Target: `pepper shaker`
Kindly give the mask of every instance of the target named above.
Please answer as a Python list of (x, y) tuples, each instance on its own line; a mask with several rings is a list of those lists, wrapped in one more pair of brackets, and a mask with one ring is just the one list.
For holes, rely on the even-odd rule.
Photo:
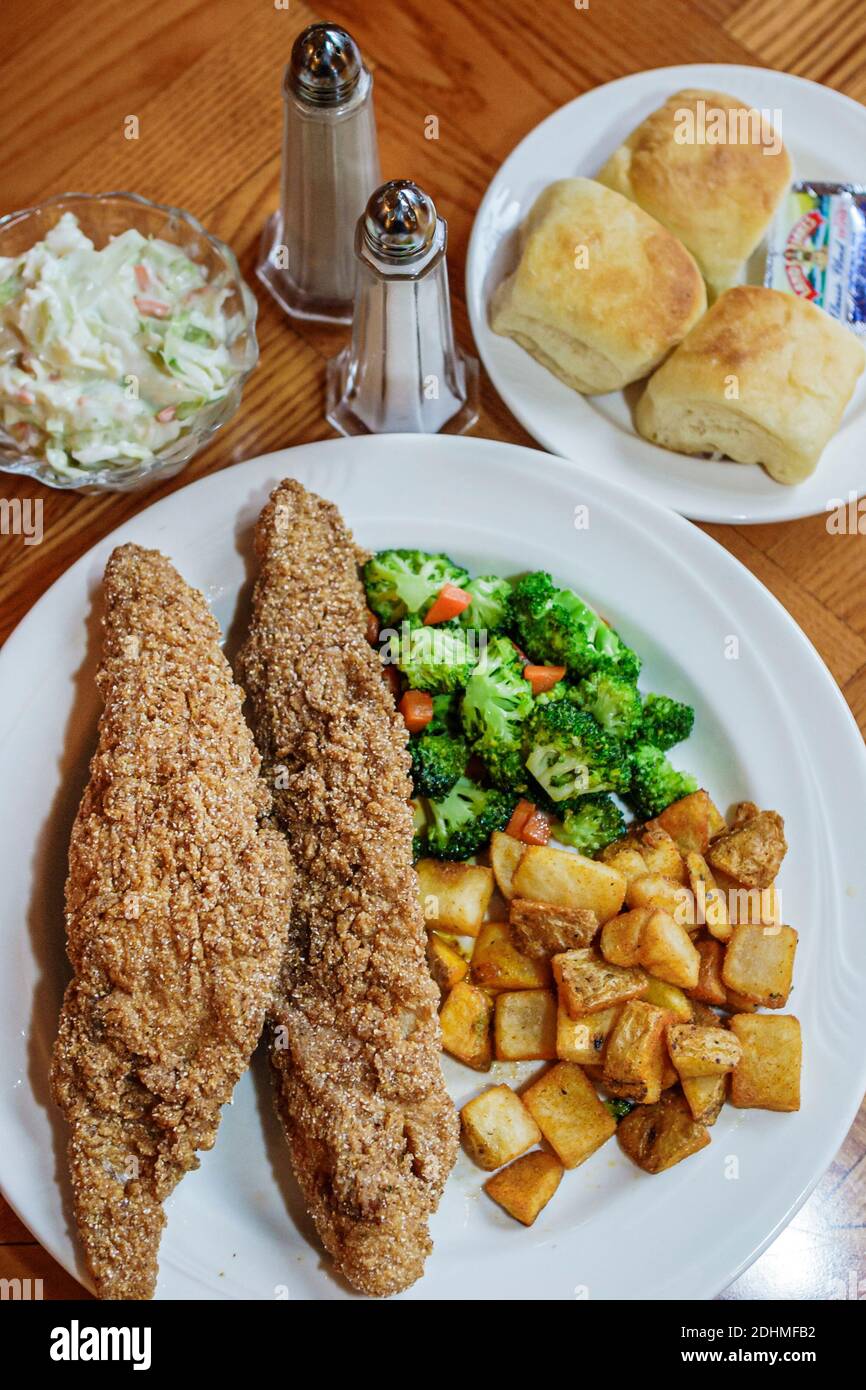
[(351, 321), (356, 269), (352, 239), (355, 223), (380, 178), (371, 75), (354, 40), (343, 28), (321, 22), (305, 28), (296, 40), (283, 78), (284, 128), (280, 210), (265, 223), (256, 275), (290, 316), (343, 323)]
[(354, 243), (358, 264), (351, 345), (328, 363), (326, 419), (341, 433), (464, 433), (478, 418), (479, 376), (477, 359), (463, 354), (455, 343), (450, 308), (446, 260), (447, 226), (429, 197), (412, 181), (394, 180), (375, 190), (357, 224)]

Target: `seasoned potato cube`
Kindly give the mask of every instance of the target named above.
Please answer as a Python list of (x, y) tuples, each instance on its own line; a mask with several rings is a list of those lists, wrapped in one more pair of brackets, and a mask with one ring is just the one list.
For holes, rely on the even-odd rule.
[(513, 1217), (527, 1226), (531, 1225), (556, 1191), (564, 1171), (562, 1165), (554, 1155), (542, 1150), (524, 1155), (489, 1179), (483, 1186), (488, 1195)]
[(586, 1065), (591, 1065), (600, 1062), (606, 1039), (615, 1023), (620, 1011), (620, 1005), (573, 1020), (560, 1002), (557, 1013), (556, 1054), (560, 1059)]
[(552, 964), (561, 1002), (571, 1017), (576, 1019), (585, 1014), (597, 1012), (641, 995), (646, 987), (648, 977), (642, 970), (635, 968), (624, 968), (612, 965), (598, 957), (590, 950), (565, 952), (554, 957)]
[(758, 1007), (754, 1002), (739, 995), (734, 991), (726, 989), (726, 1000), (723, 1006), (729, 1013), (747, 1013), (756, 1012)]
[(640, 851), (637, 838), (632, 834), (627, 834), (604, 848), (600, 853), (600, 860), (621, 874), (627, 883), (647, 873), (646, 861)]
[(604, 1084), (614, 1095), (650, 1105), (659, 1099), (668, 1058), (665, 1043), (665, 1031), (670, 1022), (670, 1015), (664, 1010), (639, 1000), (632, 1000), (624, 1005), (608, 1039), (604, 1057)]
[(511, 1061), (534, 1060), (552, 1060), (556, 1058), (556, 1031), (557, 1005), (555, 997), (551, 991), (539, 989), (500, 993), (495, 1000), (494, 1040), (497, 1059)]
[(703, 856), (696, 852), (688, 852), (685, 857), (690, 887), (695, 899), (697, 925), (705, 924), (709, 932), (720, 941), (727, 941), (730, 937), (732, 929), (729, 919), (725, 894), (717, 885), (711, 870)]
[(730, 1019), (730, 1028), (742, 1045), (742, 1058), (732, 1074), (731, 1102), (741, 1108), (759, 1108), (787, 1112), (799, 1110), (800, 1104), (801, 1035), (799, 1019), (790, 1015), (737, 1014)]
[(477, 935), (488, 907), (494, 886), (493, 872), (489, 867), (426, 858), (419, 860), (416, 866), (423, 918), (428, 927), (450, 930), (462, 935)]
[(618, 966), (635, 966), (639, 964), (639, 949), (644, 926), (652, 914), (653, 909), (644, 907), (635, 909), (618, 915), (607, 922), (602, 929), (599, 941), (600, 951), (607, 961)]
[(723, 872), (744, 886), (762, 889), (770, 886), (776, 877), (787, 849), (783, 819), (776, 811), (761, 811), (734, 829), (728, 830), (714, 841), (707, 854), (708, 862), (712, 868)]
[(690, 889), (683, 885), (660, 875), (647, 873), (629, 883), (626, 894), (626, 901), (630, 909), (645, 907), (657, 908), (666, 912), (682, 925), (692, 927), (695, 923), (695, 901)]
[(435, 981), (445, 994), (464, 978), (469, 968), (467, 960), (457, 951), (452, 943), (437, 933), (432, 932), (428, 934), (426, 951), (428, 964)]
[(728, 818), (728, 823), (725, 829), (737, 829), (759, 814), (760, 810), (757, 804), (751, 801), (745, 800), (735, 804), (731, 809)]
[(711, 820), (722, 831), (726, 826), (705, 790), (700, 790), (673, 803), (648, 825), (665, 829), (673, 838), (682, 854), (694, 851), (702, 854), (706, 853), (711, 835)]
[(511, 990), (543, 988), (551, 983), (551, 971), (546, 961), (531, 959), (520, 951), (513, 942), (509, 926), (500, 922), (484, 922), (476, 939), (471, 964), (473, 982), (485, 988)]
[(523, 1095), (524, 1103), (566, 1169), (574, 1168), (584, 1161), (614, 1133), (616, 1126), (614, 1119), (599, 1098), (592, 1083), (578, 1065), (567, 1062), (559, 1062), (534, 1083)]
[(659, 1173), (673, 1166), (710, 1143), (710, 1136), (705, 1125), (695, 1121), (684, 1096), (677, 1091), (665, 1093), (656, 1104), (635, 1107), (620, 1123), (617, 1130), (618, 1140), (624, 1152), (647, 1173)]
[(700, 957), (686, 929), (663, 910), (656, 910), (651, 913), (643, 928), (638, 949), (638, 963), (650, 974), (668, 983), (685, 988), (692, 988), (698, 983), (700, 962)]
[(798, 933), (790, 926), (768, 927), (738, 924), (726, 949), (722, 970), (722, 978), (725, 986), (755, 1003), (772, 1009), (785, 1007), (791, 989), (795, 954), (798, 940)]
[(726, 1097), (728, 1082), (728, 1073), (721, 1073), (714, 1076), (705, 1076), (682, 1079), (682, 1091), (694, 1118), (698, 1122), (711, 1127), (714, 1124), (723, 1106)]
[(685, 883), (687, 879), (686, 868), (682, 855), (674, 839), (662, 825), (652, 825), (644, 828), (639, 837), (640, 850), (648, 872), (658, 874), (680, 884)]
[(738, 924), (769, 925), (780, 925), (782, 921), (781, 896), (773, 883), (763, 889), (744, 887), (721, 871), (715, 870), (714, 875), (719, 890), (723, 893), (727, 906), (728, 916), (732, 927)]
[(515, 944), (529, 956), (548, 960), (553, 954), (589, 945), (598, 929), (598, 919), (592, 910), (580, 908), (563, 908), (548, 903), (515, 897), (510, 906), (509, 919)]
[(508, 1085), (500, 1084), (489, 1089), (465, 1105), (460, 1111), (463, 1141), (468, 1153), (479, 1166), (489, 1171), (502, 1167), (539, 1142), (541, 1138), (540, 1130), (518, 1095)]
[(475, 1070), (489, 1070), (492, 1060), (492, 1044), (490, 1034), (490, 1027), (493, 1011), (493, 1002), (485, 992), (464, 980), (457, 983), (447, 996), (440, 1012), (443, 1049)]
[(724, 1006), (728, 997), (721, 975), (724, 952), (724, 948), (720, 942), (714, 939), (700, 939), (695, 944), (699, 957), (699, 974), (697, 984), (692, 988), (691, 993), (694, 999), (719, 1006)]
[(680, 988), (660, 980), (655, 977), (650, 977), (647, 988), (642, 998), (646, 1002), (667, 1010), (680, 1022), (691, 1022), (693, 1017), (693, 1005)]
[(684, 1023), (672, 1025), (667, 1032), (667, 1044), (671, 1059), (681, 1079), (716, 1075), (730, 1072), (739, 1061), (742, 1050), (737, 1038), (727, 1029), (721, 1026), (708, 1026)]
[(493, 831), (490, 842), (490, 861), (499, 891), (506, 900), (510, 900), (512, 896), (512, 881), (515, 870), (526, 847), (525, 843), (502, 831)]
[(548, 903), (560, 907), (590, 909), (602, 923), (619, 911), (625, 895), (625, 880), (621, 874), (602, 863), (557, 848), (529, 845), (524, 851), (513, 877), (512, 886), (514, 896)]

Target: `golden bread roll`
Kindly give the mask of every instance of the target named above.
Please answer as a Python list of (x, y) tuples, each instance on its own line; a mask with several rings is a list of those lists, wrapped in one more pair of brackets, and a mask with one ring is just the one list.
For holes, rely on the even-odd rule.
[(490, 313), (493, 331), (511, 337), (567, 385), (585, 394), (613, 391), (649, 374), (685, 335), (707, 307), (705, 288), (694, 259), (668, 231), (633, 203), (591, 180), (581, 178), (556, 181), (539, 195), (522, 228), (520, 260), (516, 270), (497, 288)]
[(656, 444), (686, 454), (721, 453), (738, 462), (762, 464), (775, 480), (788, 484), (798, 483), (812, 473), (824, 448), (838, 427), (866, 361), (866, 350), (850, 330), (804, 299), (767, 288), (741, 285), (725, 292), (648, 383), (635, 412), (639, 433)]
[[(644, 120), (614, 153), (597, 175), (598, 181), (633, 200), (677, 236), (693, 254), (714, 296), (737, 282), (743, 266), (762, 239), (792, 178), (792, 162), (777, 132), (760, 114), (730, 94), (687, 88), (672, 95), (665, 104)], [(724, 142), (710, 143), (724, 133)]]

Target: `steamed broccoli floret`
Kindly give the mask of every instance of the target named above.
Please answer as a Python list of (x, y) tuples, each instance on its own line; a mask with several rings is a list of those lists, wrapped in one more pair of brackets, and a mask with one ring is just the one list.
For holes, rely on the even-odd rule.
[(651, 693), (645, 697), (638, 735), (639, 740), (662, 750), (667, 750), (688, 737), (693, 729), (695, 714), (693, 707), (667, 696)]
[(525, 793), (530, 787), (530, 778), (524, 762), (522, 745), (512, 746), (501, 745), (487, 747), (481, 756), (488, 778), (496, 787), (517, 793)]
[(610, 672), (635, 682), (640, 669), (640, 659), (599, 616), (572, 590), (555, 588), (549, 573), (538, 571), (523, 577), (514, 588), (509, 606), (509, 623), (522, 645), (533, 660), (565, 665), (570, 675), (577, 680), (599, 669)]
[(423, 802), (418, 798), (413, 798), (412, 802), (413, 814), (413, 860), (416, 861), (426, 853), (426, 845), (429, 819)]
[(607, 793), (594, 793), (583, 797), (561, 812), (561, 823), (553, 829), (556, 838), (572, 846), (585, 856), (592, 856), (624, 833), (625, 823), (621, 810)]
[(516, 796), (495, 788), (484, 789), (468, 778), (462, 776), (445, 799), (428, 803), (431, 819), (426, 842), (426, 852), (440, 858), (464, 860), (472, 856), (486, 844), (494, 830), (502, 830), (510, 818), (517, 800)]
[(530, 745), (526, 766), (552, 800), (557, 803), (589, 792), (627, 789), (630, 779), (630, 765), (628, 757), (618, 743), (610, 737), (590, 715), (577, 708), (570, 701), (560, 700), (536, 708), (531, 719), (528, 734)]
[(634, 684), (617, 676), (603, 672), (595, 672), (573, 687), (567, 687), (568, 698), (580, 708), (591, 714), (607, 733), (624, 743), (629, 741), (636, 735), (641, 719), (642, 712), (640, 695)]
[(458, 691), (432, 695), (433, 714), (430, 721), (424, 729), (424, 735), (441, 734), (459, 734), (461, 729)]
[(392, 549), (379, 551), (366, 562), (363, 573), (368, 605), (386, 625), (395, 623), (408, 614), (425, 614), (445, 583), (450, 583), (463, 587), (469, 579), (468, 571), (458, 566), (445, 554), (429, 554), (419, 550), (403, 549)]
[(469, 749), (464, 739), (447, 734), (432, 734), (426, 731), (412, 738), (409, 745), (412, 762), (412, 776), (415, 795), (439, 799), (444, 798), (458, 780), (465, 772), (469, 757)]
[(511, 585), (507, 580), (494, 576), (482, 576), (471, 580), (462, 586), (472, 597), (472, 602), (459, 616), (460, 623), (465, 626), (485, 630), (491, 634), (501, 629), (506, 622), (511, 591)]
[(510, 639), (498, 635), (489, 641), (467, 684), (463, 697), (461, 713), (463, 728), (473, 747), (485, 763), (491, 780), (499, 787), (516, 791), (525, 789), (527, 778), (522, 752), (524, 724), (533, 707), (531, 687), (523, 677), (521, 661)]
[(698, 784), (693, 776), (674, 769), (665, 756), (663, 751), (649, 744), (643, 743), (636, 746), (632, 755), (632, 781), (628, 799), (641, 819), (649, 819), (658, 815), (672, 803), (697, 790)]
[(417, 621), (403, 620), (399, 632), (386, 641), (383, 651), (405, 676), (412, 688), (432, 692), (452, 692), (466, 685), (476, 663), (477, 655), (471, 633), (453, 624), (427, 626)]

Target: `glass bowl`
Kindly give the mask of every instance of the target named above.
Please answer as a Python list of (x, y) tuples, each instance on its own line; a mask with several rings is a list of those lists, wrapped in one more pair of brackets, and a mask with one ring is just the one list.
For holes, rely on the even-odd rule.
[(127, 491), (177, 474), (201, 447), (234, 414), (240, 402), (243, 386), (259, 359), (255, 329), (257, 301), (241, 276), (235, 255), (229, 247), (207, 231), (192, 214), (178, 208), (162, 205), (127, 191), (102, 194), (65, 193), (0, 218), (0, 257), (18, 256), (44, 237), (66, 211), (76, 215), (81, 229), (99, 250), (114, 236), (133, 226), (145, 237), (156, 237), (177, 244), (189, 258), (206, 268), (209, 283), (219, 278), (231, 292), (225, 301), (225, 312), (238, 323), (227, 345), (236, 371), (223, 398), (203, 406), (185, 422), (182, 433), (147, 460), (120, 459), (103, 463), (85, 475), (65, 476), (54, 471), (32, 446), (28, 450), (0, 425), (0, 471), (32, 476), (47, 486), (84, 492)]

